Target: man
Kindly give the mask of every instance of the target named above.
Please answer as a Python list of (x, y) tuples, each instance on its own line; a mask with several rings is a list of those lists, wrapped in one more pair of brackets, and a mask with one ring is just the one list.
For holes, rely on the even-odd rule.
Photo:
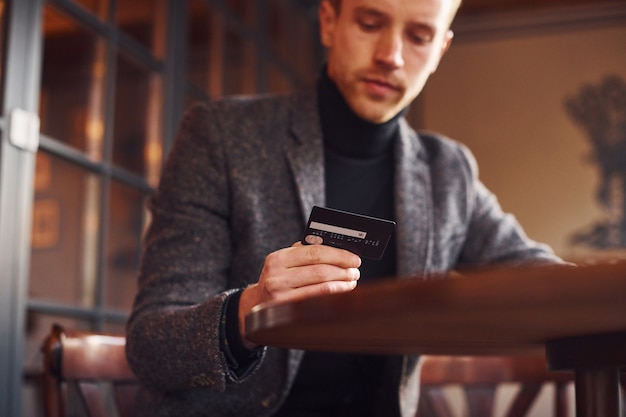
[[(149, 416), (414, 416), (418, 394), (417, 357), (317, 353), (257, 346), (244, 338), (243, 319), (255, 304), (272, 300), (283, 301), (351, 290), (361, 281), (396, 275), (426, 276), (464, 266), (502, 263), (559, 262), (550, 250), (527, 239), (514, 219), (501, 211), (493, 195), (479, 182), (473, 157), (462, 145), (434, 134), (416, 134), (403, 119), (403, 113), (435, 69), (453, 39), (449, 27), (460, 0), (322, 0), (319, 9), (321, 40), (328, 50), (328, 61), (314, 90), (281, 97), (228, 99), (194, 108), (188, 113), (166, 164), (158, 191), (150, 203), (154, 221), (147, 233), (138, 294), (128, 326), (128, 360), (147, 388), (140, 400)], [(348, 251), (321, 245), (302, 245), (298, 242), (313, 204), (396, 220), (396, 233), (380, 262), (363, 260)]]

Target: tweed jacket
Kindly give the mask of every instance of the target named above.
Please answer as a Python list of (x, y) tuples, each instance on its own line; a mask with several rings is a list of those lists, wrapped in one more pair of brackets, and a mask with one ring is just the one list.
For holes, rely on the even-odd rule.
[[(265, 347), (250, 372), (240, 378), (229, 369), (220, 343), (224, 330), (224, 301), (235, 291), (257, 281), (267, 254), (298, 241), (312, 206), (325, 204), (324, 153), (315, 90), (288, 95), (247, 98), (231, 98), (193, 107), (187, 114), (164, 167), (158, 190), (150, 202), (152, 221), (145, 238), (138, 293), (127, 327), (127, 354), (131, 367), (146, 386), (141, 398), (145, 416), (219, 416), (256, 417), (271, 416), (288, 394), (302, 356), (301, 351)], [(465, 265), (501, 263), (554, 262), (559, 260), (549, 249), (528, 239), (512, 216), (502, 212), (494, 196), (480, 183), (474, 158), (464, 146), (443, 136), (415, 132), (401, 119), (399, 139), (395, 142), (395, 213), (398, 275), (427, 277)], [(389, 408), (385, 416), (414, 416), (418, 394), (418, 359), (409, 356), (389, 361), (387, 392)]]

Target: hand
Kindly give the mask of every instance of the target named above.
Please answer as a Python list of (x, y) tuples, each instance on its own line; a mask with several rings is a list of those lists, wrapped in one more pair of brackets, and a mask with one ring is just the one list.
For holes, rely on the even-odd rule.
[(239, 307), (239, 328), (245, 344), (251, 349), (256, 346), (244, 339), (244, 319), (254, 306), (267, 301), (287, 301), (325, 294), (337, 293), (350, 291), (356, 287), (360, 274), (358, 268), (361, 264), (361, 260), (357, 255), (345, 250), (323, 245), (302, 245), (299, 241), (288, 248), (281, 249), (267, 256), (258, 282), (246, 288), (241, 295)]

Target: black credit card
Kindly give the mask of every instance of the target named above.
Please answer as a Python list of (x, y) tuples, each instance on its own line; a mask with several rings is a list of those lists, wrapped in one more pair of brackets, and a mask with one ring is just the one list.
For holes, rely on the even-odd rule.
[(348, 250), (363, 258), (378, 259), (382, 257), (396, 224), (394, 221), (386, 220), (324, 207), (314, 206), (312, 210), (301, 240), (303, 244), (322, 244)]

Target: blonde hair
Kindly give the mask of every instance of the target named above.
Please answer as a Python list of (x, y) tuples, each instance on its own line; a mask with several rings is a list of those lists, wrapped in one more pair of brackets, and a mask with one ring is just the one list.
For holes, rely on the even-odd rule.
[[(337, 14), (339, 14), (341, 10), (341, 6), (342, 0), (326, 0), (324, 1), (328, 1), (335, 10)], [(452, 10), (453, 12), (451, 16), (450, 17), (450, 23), (451, 23), (459, 8), (461, 6), (462, 0), (452, 0), (454, 1)]]

